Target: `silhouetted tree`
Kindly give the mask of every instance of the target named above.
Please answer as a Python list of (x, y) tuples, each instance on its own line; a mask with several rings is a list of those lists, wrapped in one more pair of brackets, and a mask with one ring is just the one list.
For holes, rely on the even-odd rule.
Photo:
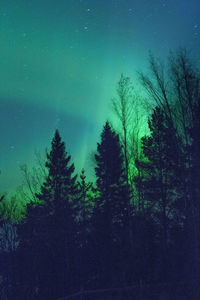
[(77, 203), (77, 220), (81, 222), (86, 220), (91, 217), (93, 205), (93, 192), (94, 190), (92, 182), (87, 182), (86, 178), (85, 171), (83, 168), (81, 171), (80, 179), (78, 182), (79, 197)]
[(96, 253), (98, 253), (99, 264), (98, 269), (101, 273), (101, 280), (105, 284), (107, 284), (113, 280), (112, 275), (117, 276), (115, 268), (117, 269), (116, 262), (119, 262), (123, 255), (116, 251), (122, 251), (123, 246), (128, 247), (124, 239), (127, 239), (128, 208), (130, 199), (129, 192), (129, 188), (126, 181), (126, 174), (124, 168), (122, 152), (118, 136), (110, 126), (108, 122), (106, 122), (101, 135), (101, 141), (97, 146), (97, 153), (95, 157), (97, 165), (95, 169), (97, 179), (96, 184), (99, 195), (95, 201), (94, 214), (94, 221), (95, 229), (94, 238), (96, 242)]
[(76, 211), (76, 225), (77, 229), (76, 240), (76, 246), (74, 250), (76, 253), (76, 265), (73, 266), (76, 267), (76, 276), (77, 276), (76, 280), (79, 285), (79, 289), (90, 287), (90, 279), (92, 270), (91, 257), (91, 237), (92, 225), (91, 221), (93, 212), (94, 200), (94, 188), (92, 182), (88, 182), (86, 178), (85, 171), (83, 168), (80, 175), (80, 179), (78, 182), (78, 196), (75, 209)]
[(70, 164), (71, 156), (66, 153), (65, 145), (60, 136), (57, 129), (55, 135), (52, 141), (51, 149), (47, 156), (46, 167), (48, 170), (48, 174), (41, 188), (41, 192), (36, 195), (38, 204), (31, 203), (28, 208), (27, 215), (23, 229), (23, 234), (27, 234), (20, 248), (25, 250), (27, 244), (32, 253), (31, 269), (34, 269), (33, 274), (34, 279), (30, 277), (30, 280), (35, 280), (33, 294), (37, 292), (37, 297), (43, 298), (54, 299), (59, 296), (63, 296), (72, 289), (73, 268), (74, 258), (73, 249), (76, 232), (74, 209), (75, 201), (77, 194), (76, 176), (74, 174), (74, 165)]
[(45, 165), (46, 161), (45, 160), (46, 157), (43, 157), (39, 152), (35, 152), (36, 165), (31, 168), (30, 168), (25, 164), (20, 166), (20, 167), (24, 181), (22, 186), (18, 190), (18, 194), (20, 194), (23, 199), (27, 203), (34, 201), (38, 201), (37, 200), (36, 194), (40, 192), (41, 185), (43, 184), (47, 175), (47, 169)]
[(17, 272), (16, 267), (17, 267), (16, 262), (16, 251), (19, 244), (19, 239), (16, 228), (17, 227), (17, 223), (22, 217), (22, 213), (20, 208), (18, 199), (14, 196), (10, 198), (1, 195), (0, 204), (0, 254), (1, 276), (2, 282), (1, 280), (0, 297), (3, 299), (13, 299), (15, 296), (15, 288), (17, 284), (16, 279)]
[[(180, 158), (182, 167), (182, 171), (180, 175), (181, 179), (182, 193), (182, 203), (179, 201), (179, 207), (184, 213), (185, 243), (185, 267), (185, 280), (192, 285), (196, 279), (200, 277), (199, 273), (200, 249), (199, 243), (200, 239), (199, 192), (199, 149), (199, 137), (197, 133), (199, 130), (199, 116), (200, 82), (200, 73), (197, 64), (194, 64), (185, 49), (180, 49), (175, 54), (171, 53), (169, 60), (169, 70), (167, 73), (164, 65), (157, 60), (151, 55), (150, 60), (151, 77), (141, 74), (140, 78), (142, 83), (154, 104), (160, 107), (165, 114), (171, 121), (177, 130), (178, 134), (182, 141), (182, 149)], [(198, 290), (196, 286), (188, 297), (195, 299), (199, 297)], [(174, 144), (179, 145), (178, 141)]]
[(170, 225), (173, 219), (175, 212), (175, 204), (178, 199), (179, 201), (181, 180), (180, 173), (179, 153), (177, 151), (176, 141), (177, 141), (176, 133), (170, 119), (166, 117), (160, 108), (156, 107), (149, 122), (150, 136), (142, 138), (142, 146), (143, 152), (147, 160), (142, 163), (145, 173), (145, 177), (143, 182), (144, 196), (148, 212), (152, 214), (157, 224), (159, 240), (160, 240), (160, 248), (159, 252), (161, 256), (161, 262), (159, 263), (162, 268), (160, 276), (162, 275), (165, 281), (168, 275), (167, 269), (169, 264), (168, 255), (169, 251), (168, 244), (170, 240)]
[(130, 153), (129, 145), (130, 131), (129, 129), (131, 124), (131, 120), (133, 112), (133, 87), (130, 78), (125, 76), (122, 74), (118, 83), (117, 88), (117, 98), (114, 98), (112, 102), (114, 111), (116, 115), (119, 120), (121, 126), (122, 132), (121, 142), (123, 146), (122, 152), (124, 156), (125, 170), (126, 179), (128, 185), (129, 175), (130, 160), (129, 157)]
[(117, 98), (113, 100), (114, 111), (121, 126), (121, 131), (119, 137), (107, 121), (104, 126), (94, 159), (95, 163), (96, 185), (86, 181), (85, 170), (81, 170), (79, 182), (74, 174), (74, 167), (58, 131), (56, 131), (44, 165), (40, 160), (38, 166), (31, 171), (24, 167), (22, 169), (27, 188), (21, 194), (28, 203), (25, 217), (21, 219), (23, 209), (19, 210), (17, 196), (5, 202), (4, 197), (0, 197), (0, 245), (1, 283), (0, 298), (20, 300), (25, 299), (45, 299), (54, 300), (81, 289), (94, 289), (98, 287), (124, 286), (135, 284), (135, 298), (145, 296), (156, 300), (162, 297), (173, 299), (198, 300), (200, 296), (200, 140), (200, 78), (199, 71), (190, 60), (185, 51), (182, 50), (170, 55), (167, 72), (161, 62), (150, 55), (150, 63), (151, 77), (140, 73), (140, 78), (147, 93), (152, 114), (149, 118), (149, 134), (140, 139), (143, 129), (143, 119), (138, 98), (134, 95), (130, 78), (121, 75), (117, 88)]

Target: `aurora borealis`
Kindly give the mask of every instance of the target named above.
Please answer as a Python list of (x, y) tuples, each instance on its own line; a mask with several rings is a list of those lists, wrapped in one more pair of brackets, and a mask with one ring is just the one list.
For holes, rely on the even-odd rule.
[(29, 165), (34, 163), (34, 150), (43, 151), (49, 146), (55, 129), (58, 128), (66, 143), (67, 150), (71, 154), (77, 170), (90, 164), (90, 153), (95, 148), (104, 122), (108, 117), (110, 106), (110, 101), (115, 94), (116, 84), (122, 72), (133, 79), (133, 83), (137, 86), (136, 77), (136, 70), (147, 70), (148, 51), (151, 50), (154, 55), (165, 58), (171, 50), (175, 50), (179, 47), (187, 47), (196, 58), (199, 54), (200, 46), (200, 0), (105, 0), (37, 0), (33, 1), (23, 0), (1, 0), (0, 13), (0, 130), (1, 143), (0, 168), (1, 172), (0, 191), (5, 192), (19, 185), (21, 181), (19, 166), (25, 163)]

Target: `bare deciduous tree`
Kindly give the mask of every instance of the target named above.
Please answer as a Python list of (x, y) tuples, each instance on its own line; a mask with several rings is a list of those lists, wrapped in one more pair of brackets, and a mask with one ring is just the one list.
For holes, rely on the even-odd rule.
[(117, 90), (117, 98), (114, 98), (112, 101), (114, 111), (117, 117), (120, 122), (121, 128), (122, 129), (121, 140), (123, 148), (124, 157), (125, 163), (125, 167), (127, 183), (128, 183), (129, 173), (129, 169), (128, 138), (133, 108), (133, 87), (130, 78), (125, 76), (122, 74), (118, 83)]
[(36, 164), (35, 166), (30, 169), (26, 165), (22, 165), (20, 168), (22, 172), (24, 179), (24, 184), (21, 188), (20, 192), (22, 197), (28, 202), (35, 201), (37, 201), (36, 194), (40, 192), (40, 189), (47, 175), (47, 171), (45, 165), (45, 161), (44, 159), (39, 152), (35, 152)]
[(134, 178), (139, 175), (140, 171), (138, 166), (135, 162), (140, 159), (141, 151), (141, 143), (140, 138), (147, 133), (147, 122), (146, 118), (147, 114), (147, 107), (144, 102), (143, 98), (136, 92), (134, 88), (130, 78), (125, 76), (122, 74), (118, 83), (117, 88), (117, 97), (112, 100), (113, 109), (116, 116), (119, 122), (121, 128), (120, 133), (121, 142), (123, 149), (127, 182), (130, 184), (132, 191), (133, 196), (133, 200), (135, 204), (138, 202), (138, 193), (135, 188), (134, 183)]

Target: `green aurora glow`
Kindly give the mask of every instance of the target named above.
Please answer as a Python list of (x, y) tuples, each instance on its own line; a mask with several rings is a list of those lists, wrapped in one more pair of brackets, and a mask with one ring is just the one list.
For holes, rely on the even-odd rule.
[(135, 0), (79, 0), (61, 0), (55, 1), (1, 0), (0, 15), (0, 104), (1, 124), (0, 128), (1, 144), (0, 169), (2, 170), (0, 188), (2, 192), (9, 190), (21, 183), (19, 165), (24, 163), (33, 164), (35, 150), (43, 150), (50, 145), (54, 130), (58, 127), (75, 164), (78, 170), (84, 166), (89, 167), (89, 154), (94, 149), (104, 122), (108, 116), (110, 108), (110, 100), (115, 94), (116, 84), (122, 72), (132, 78), (135, 85), (135, 70), (146, 70), (149, 49), (158, 57), (166, 57), (170, 49), (174, 50), (181, 46), (187, 46), (196, 57), (200, 49), (200, 0)]

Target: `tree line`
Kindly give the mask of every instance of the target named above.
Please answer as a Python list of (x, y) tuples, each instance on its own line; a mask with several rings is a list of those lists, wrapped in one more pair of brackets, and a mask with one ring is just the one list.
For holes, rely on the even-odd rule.
[[(94, 157), (95, 167), (95, 182), (88, 182), (84, 170), (77, 176), (74, 165), (58, 130), (56, 130), (46, 157), (45, 165), (31, 178), (26, 168), (23, 169), (31, 196), (21, 217), (16, 211), (16, 201), (5, 202), (5, 196), (1, 197), (0, 261), (1, 265), (1, 299), (41, 299), (55, 300), (80, 290), (115, 288), (143, 284), (143, 295), (134, 295), (135, 299), (199, 299), (200, 295), (200, 142), (200, 71), (183, 49), (170, 55), (166, 70), (162, 63), (151, 55), (149, 59), (151, 73), (148, 75), (140, 73), (139, 77), (146, 94), (146, 102), (134, 94), (130, 78), (122, 75), (117, 85), (117, 96), (113, 101), (114, 112), (120, 126), (117, 131), (109, 121), (104, 124)], [(148, 106), (148, 131), (142, 133), (144, 111)], [(116, 296), (112, 299), (123, 299), (123, 295)], [(125, 297), (132, 300), (133, 294)]]

